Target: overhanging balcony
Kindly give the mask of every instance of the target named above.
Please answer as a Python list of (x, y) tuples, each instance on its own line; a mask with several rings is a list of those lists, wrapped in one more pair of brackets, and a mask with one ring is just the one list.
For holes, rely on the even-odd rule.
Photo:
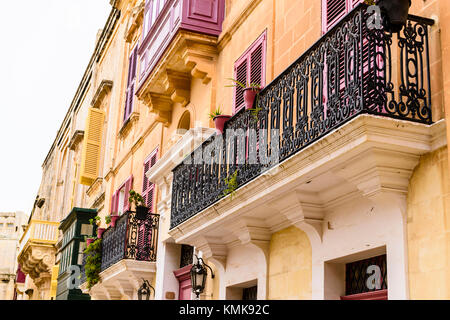
[[(432, 122), (428, 28), (433, 24), (432, 20), (410, 15), (405, 29), (398, 35), (375, 29), (369, 30), (366, 24), (368, 19), (367, 6), (360, 4), (266, 87), (260, 92), (257, 113), (241, 109), (226, 125), (222, 139), (215, 134), (173, 170), (171, 217), (171, 233), (176, 239), (188, 237), (186, 230), (178, 231), (186, 222), (225, 197), (224, 192), (227, 188), (226, 179), (235, 174), (238, 190), (275, 168), (280, 168), (307, 149), (308, 160), (300, 156), (303, 168), (313, 161), (329, 170), (342, 162), (331, 163), (331, 153), (340, 147), (337, 142), (344, 133), (353, 144), (341, 158), (356, 156), (356, 146), (360, 146), (359, 152), (379, 145), (383, 135), (395, 133), (394, 128), (405, 128), (401, 134), (391, 137), (399, 140), (387, 147), (394, 157), (395, 148), (409, 154), (423, 154), (427, 151), (429, 126)], [(328, 145), (323, 159), (309, 151), (326, 138), (336, 144)], [(395, 178), (400, 180), (403, 188), (415, 166), (409, 161), (407, 167), (399, 170), (404, 176)], [(378, 171), (381, 162), (386, 165), (376, 149), (372, 149), (371, 165)], [(386, 169), (379, 181), (392, 187), (394, 174)], [(310, 184), (305, 170), (296, 174), (317, 193), (321, 186)], [(409, 144), (413, 130), (418, 140), (424, 140), (415, 146)], [(210, 221), (219, 219), (212, 212), (208, 220), (206, 212), (197, 218)], [(367, 181), (358, 185), (368, 193), (372, 192)], [(191, 231), (202, 222), (188, 222), (192, 225)], [(336, 178), (328, 181), (336, 182), (337, 190), (340, 180)], [(365, 168), (357, 168), (360, 172), (362, 177)], [(280, 180), (289, 174), (279, 174)], [(378, 141), (370, 142), (376, 134)], [(320, 213), (312, 218), (320, 220)], [(362, 139), (352, 141), (355, 136)], [(346, 170), (346, 178), (351, 175)]]
[(171, 114), (174, 103), (179, 103), (184, 107), (190, 102), (190, 89), (191, 77), (201, 79), (205, 85), (210, 82), (217, 53), (217, 39), (222, 29), (222, 23), (224, 18), (225, 0), (167, 0), (159, 13), (154, 12), (152, 17), (146, 17), (153, 12), (149, 10), (144, 19), (144, 37), (139, 49), (139, 54), (141, 63), (138, 87), (136, 93), (137, 97), (150, 107), (150, 111), (157, 114), (157, 120), (166, 124), (171, 123)]
[(32, 279), (37, 280), (42, 274), (46, 277), (50, 277), (50, 270), (54, 263), (56, 250), (54, 246), (57, 242), (58, 238), (58, 229), (59, 223), (55, 222), (35, 220), (31, 220), (27, 228), (20, 241), (19, 250), (18, 261), (21, 266), (21, 269), (25, 274), (29, 274)]
[[(102, 260), (100, 277), (101, 281), (93, 287), (89, 293), (87, 288), (87, 283), (83, 283), (80, 288), (84, 293), (90, 294), (93, 299), (100, 299), (117, 300), (125, 298), (130, 299), (135, 299), (135, 295), (143, 279), (149, 280), (151, 283), (156, 271), (156, 255), (158, 236), (159, 216), (154, 214), (149, 214), (145, 220), (140, 220), (136, 218), (136, 213), (128, 211), (117, 220), (115, 227), (111, 227), (106, 230), (102, 237)], [(84, 273), (85, 257), (84, 255), (82, 271), (81, 282), (87, 280)]]

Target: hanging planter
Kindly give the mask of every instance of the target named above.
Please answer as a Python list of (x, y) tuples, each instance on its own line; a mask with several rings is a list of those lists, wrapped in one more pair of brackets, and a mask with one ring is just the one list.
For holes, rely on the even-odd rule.
[(231, 119), (231, 116), (223, 115), (219, 115), (213, 118), (217, 134), (220, 135), (222, 135), (224, 131), (225, 123)]
[(115, 227), (117, 221), (120, 217), (117, 215), (112, 215), (111, 218), (111, 227)]
[(149, 208), (145, 206), (136, 206), (136, 218), (140, 220), (145, 220), (147, 217), (149, 212)]
[(106, 229), (104, 228), (99, 228), (98, 227), (97, 232), (98, 239), (101, 239), (103, 234), (104, 233)]
[(243, 90), (244, 92), (245, 109), (248, 110), (253, 109), (256, 99), (257, 96), (261, 90), (260, 88), (252, 87), (248, 87)]
[(379, 0), (377, 4), (386, 16), (384, 26), (386, 30), (395, 33), (400, 32), (405, 25), (408, 17), (409, 9), (411, 5), (411, 0)]

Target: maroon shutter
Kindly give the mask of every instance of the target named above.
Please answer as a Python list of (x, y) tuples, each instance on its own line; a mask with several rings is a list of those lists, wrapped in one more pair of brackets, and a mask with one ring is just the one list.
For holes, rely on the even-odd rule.
[(149, 208), (150, 212), (153, 212), (154, 208), (155, 185), (149, 181), (146, 175), (146, 174), (150, 168), (152, 168), (155, 164), (157, 160), (157, 155), (158, 149), (151, 154), (151, 156), (145, 161), (144, 166), (143, 191), (143, 195), (144, 201), (147, 207)]
[[(325, 33), (338, 21), (348, 12), (347, 0), (322, 0), (322, 25), (323, 33)], [(354, 0), (349, 0), (352, 1)]]
[[(266, 49), (266, 41), (267, 35), (265, 31), (246, 51), (235, 63), (235, 79), (245, 85), (254, 84), (265, 85), (265, 71)], [(233, 113), (237, 113), (244, 105), (244, 101), (243, 88), (239, 86), (236, 86), (234, 96), (234, 108)]]
[[(235, 79), (245, 85), (246, 85), (247, 81), (248, 65), (248, 60), (246, 57), (235, 69)], [(238, 112), (243, 106), (244, 105), (244, 101), (243, 88), (240, 86), (236, 86), (235, 89), (235, 104), (234, 102), (235, 108), (234, 113)]]
[(123, 186), (124, 192), (124, 212), (126, 212), (130, 210), (129, 195), (130, 190), (132, 190), (133, 180), (133, 176), (131, 176), (125, 183), (124, 188)]
[(117, 207), (116, 203), (117, 193), (116, 191), (112, 196), (110, 208), (110, 213), (117, 213)]
[(127, 87), (125, 107), (124, 114), (124, 121), (128, 120), (128, 119), (131, 114), (133, 110), (134, 99), (135, 89), (135, 82), (137, 71), (137, 58), (138, 60), (137, 48), (135, 48), (132, 52), (129, 58), (129, 66), (127, 82)]

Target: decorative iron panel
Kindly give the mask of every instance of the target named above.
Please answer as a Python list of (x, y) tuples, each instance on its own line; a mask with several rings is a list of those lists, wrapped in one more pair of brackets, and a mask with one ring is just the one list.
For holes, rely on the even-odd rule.
[[(147, 261), (152, 262), (156, 261), (158, 235), (159, 221), (159, 215), (153, 214), (149, 214), (145, 220), (140, 220), (136, 218), (136, 213), (128, 211), (118, 219), (114, 228), (110, 227), (103, 233), (102, 242), (102, 258), (101, 271), (105, 270), (111, 266), (124, 259), (128, 259), (140, 261)], [(82, 269), (82, 282), (85, 282), (84, 267), (86, 260), (86, 255), (84, 255)]]
[[(227, 179), (237, 172), (237, 182), (238, 188), (272, 168), (360, 114), (370, 114), (428, 124), (432, 123), (429, 64), (428, 27), (433, 24), (432, 20), (409, 15), (406, 27), (398, 34), (394, 35), (383, 30), (368, 29), (365, 22), (369, 19), (365, 4), (360, 4), (320, 39), (296, 61), (259, 93), (257, 109), (252, 111), (242, 109), (227, 122), (223, 136), (213, 135), (173, 170), (171, 225), (172, 229), (223, 198)], [(205, 154), (211, 155), (208, 160), (198, 161)], [(255, 150), (258, 155), (255, 160)]]
[(187, 245), (182, 245), (181, 249), (180, 262), (180, 269), (192, 264), (193, 264), (194, 247)]
[[(387, 289), (387, 266), (386, 255), (382, 255), (376, 257), (347, 264), (346, 265), (346, 295), (351, 295), (369, 292), (378, 290), (382, 290)], [(380, 288), (370, 289), (367, 284), (367, 280), (374, 274), (374, 271), (369, 269), (370, 266), (374, 266), (378, 267), (381, 273), (380, 276)]]

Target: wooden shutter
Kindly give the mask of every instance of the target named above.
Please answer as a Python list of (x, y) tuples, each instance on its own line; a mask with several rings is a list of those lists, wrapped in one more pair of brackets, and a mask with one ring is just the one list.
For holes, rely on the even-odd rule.
[(89, 108), (87, 118), (85, 132), (85, 138), (83, 144), (82, 158), (81, 162), (80, 179), (81, 184), (90, 186), (98, 177), (99, 173), (100, 159), (102, 143), (104, 121), (105, 119), (105, 111), (95, 108)]
[(116, 203), (117, 191), (113, 194), (111, 201), (110, 208), (110, 214), (115, 213), (117, 213), (117, 207)]
[(146, 205), (149, 208), (150, 212), (153, 212), (155, 199), (154, 200), (155, 194), (155, 185), (149, 181), (146, 175), (146, 174), (156, 163), (158, 150), (155, 150), (144, 163), (144, 171), (143, 186), (143, 190), (142, 194)]
[(360, 3), (365, 0), (322, 0), (322, 30), (324, 34), (329, 30), (340, 20), (348, 13)]
[(132, 190), (133, 180), (133, 176), (131, 176), (125, 183), (123, 187), (124, 195), (124, 210), (122, 211), (126, 212), (130, 210), (129, 195), (130, 190)]
[[(266, 31), (252, 45), (235, 63), (234, 76), (236, 80), (246, 85), (254, 83), (263, 86), (265, 85), (265, 66), (266, 44)], [(244, 105), (244, 101), (243, 88), (236, 85), (234, 95), (234, 103), (233, 114), (238, 112)]]
[(128, 119), (131, 114), (133, 110), (134, 101), (135, 87), (135, 82), (137, 70), (137, 60), (138, 56), (137, 53), (137, 48), (135, 48), (132, 52), (129, 58), (129, 65), (127, 85), (126, 100), (125, 104), (124, 117), (124, 121), (128, 120)]

